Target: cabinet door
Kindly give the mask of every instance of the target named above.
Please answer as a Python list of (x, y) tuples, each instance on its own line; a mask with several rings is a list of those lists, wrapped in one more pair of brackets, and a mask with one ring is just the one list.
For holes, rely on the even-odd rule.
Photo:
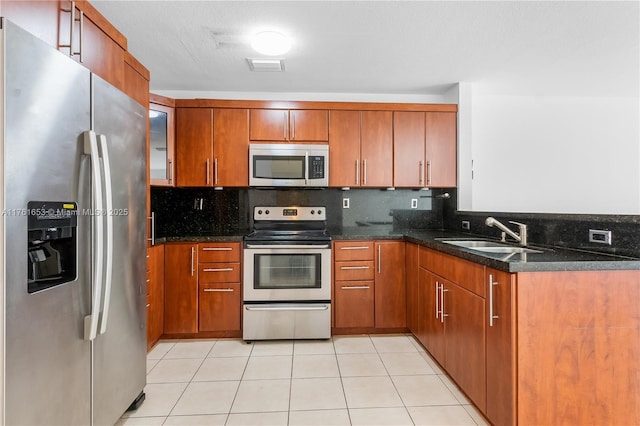
[(199, 331), (240, 331), (241, 306), (240, 283), (200, 283), (199, 306)]
[(360, 119), (361, 113), (358, 111), (337, 111), (330, 111), (329, 136), (329, 186), (334, 187), (356, 187), (360, 185)]
[(156, 186), (173, 186), (175, 173), (174, 154), (174, 137), (175, 131), (174, 122), (175, 108), (157, 104), (149, 104), (150, 142), (149, 158), (150, 178), (150, 184)]
[(255, 141), (284, 141), (288, 140), (288, 110), (266, 109), (252, 109), (250, 112), (250, 140)]
[(486, 404), (486, 416), (493, 424), (502, 425), (515, 425), (515, 385), (516, 378), (515, 359), (515, 330), (514, 321), (515, 313), (513, 299), (515, 292), (515, 275), (500, 271), (487, 269), (486, 278), (488, 301), (487, 315), (485, 323), (487, 327), (486, 348), (487, 399)]
[(456, 140), (457, 130), (457, 114), (453, 112), (426, 112), (426, 150), (427, 170), (426, 185), (432, 187), (455, 187), (457, 183), (457, 144)]
[(249, 111), (245, 109), (222, 109), (216, 108), (214, 111), (213, 126), (214, 167), (213, 186), (222, 186), (248, 187), (249, 140)]
[[(4, 17), (47, 43), (53, 47), (58, 49), (61, 20), (63, 12), (59, 1), (3, 1), (0, 16)], [(65, 28), (61, 31), (66, 32), (66, 38), (68, 44), (69, 30), (68, 16)]]
[(84, 14), (83, 21), (83, 27), (81, 55), (74, 57), (82, 61), (83, 65), (102, 78), (121, 90), (124, 90), (124, 56), (126, 51), (112, 39), (93, 21)]
[(477, 295), (451, 282), (444, 281), (445, 290), (441, 299), (441, 307), (445, 320), (445, 337), (446, 343), (445, 366), (448, 372), (469, 397), (483, 412), (486, 408), (486, 377), (485, 372), (486, 366), (485, 343), (485, 300)]
[(198, 329), (198, 292), (197, 269), (197, 244), (167, 244), (165, 248), (165, 313), (164, 330), (165, 334), (178, 333), (196, 333)]
[(292, 110), (289, 112), (290, 128), (290, 141), (301, 142), (328, 142), (328, 110)]
[(164, 247), (161, 245), (148, 248), (148, 287), (147, 294), (148, 292), (147, 343), (147, 348), (150, 349), (159, 339), (163, 333), (164, 323)]
[(418, 338), (418, 319), (420, 314), (419, 295), (419, 246), (415, 244), (407, 243), (405, 249), (405, 270), (406, 292), (407, 320), (407, 328)]
[(393, 124), (392, 118), (393, 114), (391, 111), (363, 111), (361, 121), (361, 158), (362, 162), (361, 171), (361, 178), (362, 186), (367, 187), (393, 187), (393, 136), (392, 132)]
[(374, 315), (374, 281), (336, 281), (334, 290), (335, 328), (341, 328), (362, 327), (371, 328), (375, 326)]
[(440, 287), (442, 280), (438, 280), (435, 275), (425, 269), (420, 268), (420, 287), (419, 300), (423, 303), (419, 307), (420, 314), (419, 321), (419, 339), (430, 353), (441, 365), (445, 365), (445, 359), (446, 349), (444, 329), (444, 321), (440, 313), (441, 306), (440, 302), (442, 293)]
[(375, 327), (380, 328), (402, 328), (406, 327), (406, 293), (404, 264), (405, 256), (405, 243), (398, 241), (375, 242), (376, 261), (375, 290)]
[(212, 186), (212, 163), (213, 149), (213, 108), (176, 108), (176, 179), (177, 186)]
[(132, 98), (145, 108), (145, 109), (149, 107), (150, 98), (149, 87), (149, 78), (150, 76), (148, 71), (129, 52), (125, 52), (124, 59), (124, 78), (122, 91)]
[(394, 150), (393, 154), (394, 162), (394, 174), (393, 185), (396, 187), (420, 187), (425, 186), (425, 175), (426, 171), (425, 156), (425, 112), (394, 112), (393, 141)]

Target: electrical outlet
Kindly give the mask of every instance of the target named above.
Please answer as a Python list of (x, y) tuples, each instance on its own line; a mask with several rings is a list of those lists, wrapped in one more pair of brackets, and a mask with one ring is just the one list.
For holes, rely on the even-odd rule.
[(348, 198), (343, 198), (343, 204), (342, 202), (343, 208), (343, 209), (347, 209), (350, 208), (350, 199)]
[(466, 230), (470, 230), (470, 222), (465, 220), (464, 219), (461, 223), (462, 229)]
[(418, 207), (418, 199), (416, 198), (412, 198), (411, 201), (411, 208), (413, 209), (417, 209)]
[(611, 245), (612, 241), (612, 232), (604, 230), (597, 230), (589, 229), (589, 242), (605, 244)]
[(195, 198), (194, 201), (194, 210), (203, 210), (203, 198)]

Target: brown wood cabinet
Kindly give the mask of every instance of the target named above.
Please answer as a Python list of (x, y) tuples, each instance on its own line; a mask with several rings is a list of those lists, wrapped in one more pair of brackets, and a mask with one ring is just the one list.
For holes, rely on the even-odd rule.
[(334, 309), (335, 315), (334, 324), (336, 328), (375, 328), (375, 297), (374, 288), (375, 284), (374, 261), (374, 241), (335, 241), (334, 246)]
[(516, 420), (516, 399), (515, 328), (515, 291), (516, 275), (505, 272), (487, 268), (485, 282), (487, 286), (486, 331), (486, 415), (495, 425), (514, 425)]
[(147, 350), (151, 349), (163, 334), (164, 324), (164, 245), (157, 245), (147, 248), (147, 346)]
[(177, 186), (183, 187), (190, 186), (248, 186), (248, 109), (198, 108), (176, 108), (176, 162)]
[(480, 265), (442, 253), (422, 247), (420, 251), (420, 280), (427, 298), (424, 322), (424, 335), (419, 339), (477, 406), (484, 412), (486, 405), (486, 377), (485, 332), (484, 267)]
[(198, 333), (198, 277), (197, 273), (198, 261), (198, 245), (186, 243), (171, 243), (165, 245), (165, 309), (164, 334)]
[(279, 141), (300, 143), (311, 142), (328, 142), (328, 110), (300, 110), (266, 109), (250, 109), (250, 140), (258, 142), (275, 142)]
[(213, 122), (213, 169), (214, 175), (212, 180), (214, 186), (237, 187), (248, 187), (249, 137), (249, 109), (231, 109), (215, 108)]
[(393, 113), (390, 111), (362, 111), (361, 117), (361, 187), (393, 187)]
[(421, 311), (419, 304), (419, 246), (412, 243), (406, 243), (405, 250), (405, 272), (406, 294), (406, 309), (407, 327), (414, 335), (418, 336), (418, 324)]
[(350, 111), (330, 110), (329, 137), (329, 186), (334, 187), (360, 187), (360, 133), (361, 111)]
[[(148, 71), (127, 52), (127, 40), (89, 1), (79, 0), (74, 2), (63, 0), (43, 0), (39, 1), (2, 1), (2, 16), (13, 22), (80, 63), (94, 73), (129, 95), (137, 101), (146, 106), (145, 98), (148, 98)], [(73, 3), (74, 21), (71, 26), (71, 13)]]
[(197, 186), (195, 187), (211, 186), (213, 181), (213, 113), (213, 108), (176, 108), (176, 185), (182, 187)]
[(368, 331), (375, 332), (375, 329), (406, 329), (406, 306), (405, 273), (404, 266), (405, 258), (404, 241), (335, 241), (334, 246), (334, 328), (339, 329), (356, 329), (362, 332)]
[(375, 248), (376, 257), (375, 294), (375, 327), (380, 328), (406, 328), (406, 290), (404, 265), (405, 257), (405, 243), (401, 241), (375, 241)]
[(234, 242), (226, 243), (202, 243), (198, 245), (198, 257), (199, 261), (198, 274), (199, 289), (198, 304), (198, 331), (203, 332), (235, 332), (239, 334), (241, 330), (241, 253), (240, 243)]
[(456, 112), (417, 112), (395, 111), (394, 116), (394, 187), (455, 187), (457, 183), (457, 152), (456, 148), (457, 120)]
[(334, 187), (393, 187), (393, 133), (392, 111), (331, 111), (330, 113), (329, 138), (330, 159), (329, 186)]

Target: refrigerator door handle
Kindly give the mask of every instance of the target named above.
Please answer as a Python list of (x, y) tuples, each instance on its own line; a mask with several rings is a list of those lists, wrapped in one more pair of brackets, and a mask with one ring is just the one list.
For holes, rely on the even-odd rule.
[(91, 163), (92, 197), (91, 213), (93, 217), (92, 231), (93, 255), (94, 264), (92, 284), (92, 300), (91, 313), (84, 318), (84, 340), (95, 340), (97, 333), (100, 302), (102, 294), (103, 266), (104, 252), (104, 241), (102, 217), (103, 209), (102, 182), (99, 153), (96, 132), (87, 130), (84, 134), (84, 154), (90, 156)]
[(107, 328), (108, 316), (112, 283), (113, 263), (113, 216), (114, 212), (113, 207), (113, 196), (111, 176), (111, 170), (107, 144), (107, 140), (105, 135), (99, 135), (100, 147), (104, 175), (105, 211), (103, 217), (106, 222), (106, 244), (104, 248), (106, 249), (105, 258), (104, 296), (102, 302), (100, 324), (100, 334), (104, 334)]

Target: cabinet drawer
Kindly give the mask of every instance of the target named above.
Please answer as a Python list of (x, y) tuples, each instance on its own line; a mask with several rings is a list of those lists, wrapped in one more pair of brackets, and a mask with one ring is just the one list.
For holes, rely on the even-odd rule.
[(374, 280), (374, 261), (348, 261), (346, 262), (335, 262), (334, 272), (336, 281), (366, 280)]
[(198, 245), (198, 260), (200, 263), (215, 262), (240, 262), (240, 243), (207, 243)]
[(426, 269), (461, 286), (462, 287), (477, 294), (482, 297), (485, 297), (484, 265), (482, 265), (429, 249), (421, 248), (419, 261), (421, 267)]
[(199, 264), (199, 273), (198, 277), (200, 283), (240, 283), (240, 263), (212, 263), (210, 264)]
[(335, 327), (339, 328), (360, 327), (374, 327), (375, 323), (374, 318), (374, 281), (353, 281), (345, 282), (335, 281)]
[(374, 257), (374, 241), (342, 241), (338, 242), (334, 242), (334, 261), (340, 261), (370, 260), (373, 261)]
[(199, 331), (235, 331), (240, 330), (241, 306), (240, 283), (234, 284), (207, 284), (199, 286)]

